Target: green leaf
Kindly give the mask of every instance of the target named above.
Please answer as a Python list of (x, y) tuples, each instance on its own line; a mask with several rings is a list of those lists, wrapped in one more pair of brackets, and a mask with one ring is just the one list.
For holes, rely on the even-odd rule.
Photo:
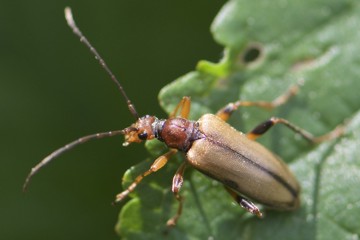
[[(278, 126), (261, 138), (260, 142), (280, 156), (288, 163), (302, 186), (301, 208), (293, 212), (278, 212), (265, 209), (265, 219), (258, 219), (234, 204), (220, 184), (191, 169), (187, 169), (181, 193), (185, 198), (183, 214), (175, 228), (166, 229), (166, 222), (176, 211), (177, 203), (171, 192), (171, 178), (184, 157), (181, 153), (162, 170), (146, 178), (136, 189), (136, 197), (128, 202), (121, 212), (116, 229), (125, 239), (158, 239), (164, 237), (171, 239), (224, 239), (281, 239), (358, 239), (360, 234), (360, 147), (360, 102), (359, 93), (360, 33), (357, 29), (359, 24), (360, 4), (354, 0), (341, 1), (329, 0), (303, 1), (264, 0), (254, 1), (234, 0), (227, 3), (214, 20), (211, 29), (216, 41), (225, 47), (224, 57), (218, 64), (200, 60), (196, 70), (181, 77), (163, 88), (159, 96), (161, 106), (170, 113), (183, 96), (191, 96), (192, 104), (190, 119), (196, 119), (205, 113), (213, 113), (226, 104), (239, 99), (272, 101), (295, 83), (302, 83), (299, 93), (286, 104), (270, 112), (254, 108), (243, 108), (236, 112), (229, 121), (235, 128), (247, 132), (261, 122), (273, 116), (282, 117), (318, 136), (330, 131), (347, 119), (346, 133), (338, 139), (311, 146), (286, 128)], [(151, 161), (142, 163), (126, 174), (124, 188), (139, 173), (150, 166)], [(155, 145), (158, 154), (163, 151), (163, 146)]]

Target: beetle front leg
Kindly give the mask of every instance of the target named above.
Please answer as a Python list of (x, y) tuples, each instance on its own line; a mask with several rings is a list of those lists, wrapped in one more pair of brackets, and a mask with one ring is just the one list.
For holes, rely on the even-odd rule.
[(178, 104), (174, 110), (169, 116), (169, 118), (173, 118), (176, 117), (178, 112), (180, 111), (180, 116), (183, 118), (188, 119), (188, 116), (190, 112), (191, 102), (190, 97), (186, 96), (184, 96), (180, 102)]
[(344, 130), (344, 125), (340, 125), (338, 126), (333, 130), (328, 133), (321, 136), (316, 137), (312, 135), (312, 134), (301, 128), (291, 123), (285, 119), (273, 117), (268, 120), (260, 124), (251, 131), (252, 132), (247, 133), (247, 138), (254, 140), (261, 136), (261, 135), (265, 133), (273, 126), (280, 123), (284, 125), (301, 136), (307, 140), (312, 143), (318, 143), (336, 138), (343, 134)]
[(175, 197), (179, 203), (178, 208), (176, 213), (172, 218), (167, 221), (167, 226), (175, 226), (178, 220), (181, 215), (183, 206), (183, 198), (179, 193), (181, 187), (183, 183), (183, 177), (185, 169), (187, 165), (186, 162), (183, 162), (178, 169), (173, 178), (172, 189), (173, 194), (174, 192)]
[(131, 183), (129, 187), (121, 193), (117, 194), (114, 203), (118, 203), (119, 202), (129, 195), (143, 179), (145, 177), (151, 174), (152, 173), (157, 171), (163, 167), (168, 161), (177, 151), (176, 149), (171, 149), (170, 151), (163, 155), (157, 158), (148, 170), (136, 177), (133, 183)]
[(228, 187), (224, 186), (225, 188), (235, 201), (242, 207), (252, 214), (253, 214), (260, 218), (263, 216), (261, 212), (257, 206), (249, 200), (239, 195), (234, 191)]
[(272, 109), (284, 104), (293, 96), (298, 92), (299, 86), (297, 85), (293, 85), (284, 93), (272, 101), (271, 102), (263, 101), (243, 101), (241, 100), (231, 103), (228, 104), (217, 112), (216, 115), (222, 119), (222, 120), (227, 121), (233, 112), (239, 108), (240, 107), (248, 107), (252, 106), (264, 108), (268, 109)]

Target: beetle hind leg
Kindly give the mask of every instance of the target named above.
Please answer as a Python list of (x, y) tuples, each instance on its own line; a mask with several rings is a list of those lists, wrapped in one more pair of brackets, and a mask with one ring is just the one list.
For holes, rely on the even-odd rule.
[(224, 186), (227, 191), (238, 204), (246, 210), (252, 214), (256, 215), (257, 217), (262, 218), (263, 214), (255, 204), (249, 200), (239, 195), (234, 191), (228, 187)]
[(280, 118), (273, 117), (260, 124), (251, 131), (252, 132), (247, 133), (247, 138), (252, 139), (250, 140), (255, 140), (263, 134), (267, 132), (271, 127), (277, 124), (282, 124), (289, 128), (291, 130), (298, 134), (311, 143), (317, 144), (318, 143), (329, 140), (334, 139), (342, 135), (344, 131), (344, 125), (340, 125), (338, 126), (333, 130), (328, 133), (318, 137), (314, 136), (310, 133), (303, 129), (289, 122), (288, 120)]

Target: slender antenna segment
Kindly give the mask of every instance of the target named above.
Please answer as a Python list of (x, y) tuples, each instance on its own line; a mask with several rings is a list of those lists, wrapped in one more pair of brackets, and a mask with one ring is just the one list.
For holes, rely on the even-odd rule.
[(95, 57), (99, 62), (100, 64), (105, 70), (108, 73), (112, 80), (117, 86), (127, 103), (129, 109), (132, 115), (138, 120), (139, 116), (134, 106), (126, 94), (122, 86), (115, 76), (109, 68), (103, 59), (97, 51), (82, 33), (76, 25), (74, 20), (73, 17), (72, 12), (70, 7), (66, 7), (65, 10), (65, 17), (67, 22), (69, 26), (73, 31), (75, 35), (79, 37), (81, 42), (85, 44), (95, 56)]
[(31, 171), (27, 177), (23, 186), (23, 191), (27, 191), (26, 190), (31, 179), (33, 175), (35, 175), (38, 171), (55, 158), (78, 145), (86, 142), (93, 139), (98, 139), (106, 137), (109, 137), (126, 134), (125, 133), (126, 130), (118, 130), (114, 131), (111, 131), (99, 133), (94, 134), (85, 136), (78, 139), (56, 150), (46, 157), (39, 163), (34, 167), (31, 170)]

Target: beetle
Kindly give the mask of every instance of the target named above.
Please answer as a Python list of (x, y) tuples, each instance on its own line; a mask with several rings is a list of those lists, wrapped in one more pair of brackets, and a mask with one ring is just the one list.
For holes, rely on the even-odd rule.
[(33, 176), (48, 163), (66, 151), (89, 140), (120, 135), (125, 135), (124, 147), (134, 142), (138, 143), (143, 141), (156, 139), (166, 144), (170, 150), (156, 159), (148, 170), (136, 177), (129, 187), (115, 197), (115, 203), (119, 202), (128, 196), (145, 177), (163, 168), (170, 158), (179, 151), (185, 153), (185, 161), (180, 165), (173, 178), (172, 191), (179, 203), (176, 214), (168, 220), (167, 225), (174, 226), (181, 215), (183, 204), (183, 199), (179, 193), (182, 185), (185, 168), (191, 166), (202, 173), (220, 182), (239, 205), (249, 212), (259, 217), (263, 216), (262, 212), (252, 201), (256, 202), (277, 210), (294, 210), (300, 206), (300, 185), (285, 163), (277, 156), (260, 144), (254, 141), (276, 124), (282, 124), (312, 143), (317, 143), (338, 137), (344, 131), (341, 126), (322, 136), (316, 137), (284, 119), (273, 117), (260, 124), (247, 134), (237, 131), (226, 122), (233, 112), (239, 108), (252, 106), (264, 108), (275, 108), (287, 102), (289, 98), (295, 95), (299, 89), (298, 85), (291, 86), (286, 92), (271, 102), (261, 101), (238, 101), (230, 103), (221, 109), (215, 114), (206, 114), (196, 121), (188, 119), (191, 104), (190, 97), (184, 97), (167, 119), (160, 119), (152, 115), (139, 116), (134, 105), (130, 100), (120, 83), (99, 54), (77, 27), (73, 18), (71, 10), (68, 6), (65, 10), (65, 17), (70, 28), (91, 51), (116, 85), (124, 98), (131, 114), (136, 118), (136, 122), (130, 126), (121, 130), (98, 133), (82, 137), (58, 149), (46, 157), (32, 169), (25, 181), (23, 188), (25, 190)]

